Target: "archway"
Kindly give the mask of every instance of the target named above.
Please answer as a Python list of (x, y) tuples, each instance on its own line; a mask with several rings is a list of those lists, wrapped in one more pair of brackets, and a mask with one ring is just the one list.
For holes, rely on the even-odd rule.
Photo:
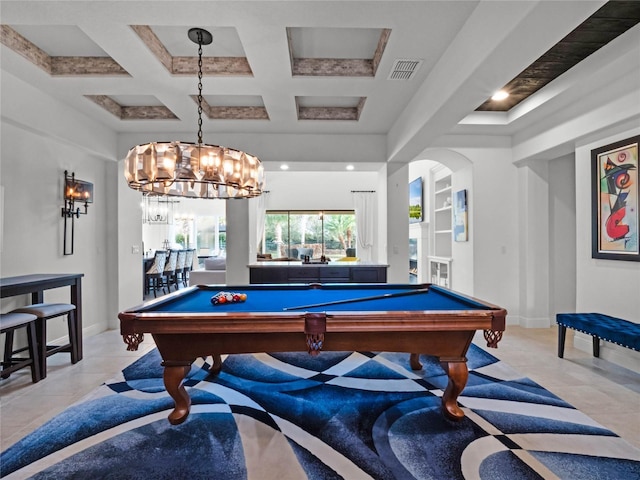
[[(473, 164), (469, 158), (453, 150), (441, 148), (431, 148), (425, 150), (409, 164), (409, 182), (419, 176), (423, 178), (424, 187), (425, 221), (420, 224), (410, 224), (409, 230), (410, 254), (410, 267), (416, 270), (416, 279), (422, 282), (437, 283), (471, 295), (474, 294), (473, 214), (473, 189)], [(458, 234), (461, 227), (464, 234)]]

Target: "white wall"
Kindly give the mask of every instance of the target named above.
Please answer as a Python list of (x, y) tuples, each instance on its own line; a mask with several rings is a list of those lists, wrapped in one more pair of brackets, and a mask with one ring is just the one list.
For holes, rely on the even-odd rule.
[[(591, 150), (636, 135), (640, 135), (640, 127), (578, 145), (575, 157), (576, 223), (576, 312), (598, 312), (640, 323), (640, 262), (607, 260), (591, 258), (591, 225)], [(605, 342), (601, 349), (601, 357), (640, 372), (640, 353)], [(591, 339), (577, 334), (575, 343), (578, 348), (590, 351)]]
[(549, 225), (550, 241), (549, 268), (550, 274), (549, 285), (550, 313), (575, 312), (576, 304), (576, 226), (575, 155), (571, 154), (549, 162)]
[(227, 241), (226, 250), (227, 254), (226, 265), (226, 282), (230, 285), (244, 285), (249, 284), (249, 270), (246, 266), (254, 261), (255, 257), (250, 258), (251, 249), (249, 244), (255, 244), (254, 240), (250, 236), (250, 232), (253, 231), (255, 236), (255, 228), (250, 228), (249, 223), (251, 217), (249, 214), (250, 203), (248, 199), (228, 200), (227, 209)]
[(507, 323), (520, 324), (519, 274), (518, 211), (518, 168), (514, 166), (509, 141), (499, 137), (491, 139), (464, 136), (454, 137), (442, 138), (438, 148), (427, 149), (420, 154), (420, 158), (434, 160), (449, 168), (452, 172), (452, 190), (457, 191), (467, 188), (468, 202), (469, 242), (453, 242), (452, 283), (453, 289), (504, 307), (508, 310)]
[(266, 188), (269, 192), (265, 198), (265, 205), (267, 210), (303, 210), (307, 209), (312, 210), (324, 209), (329, 210), (349, 210), (355, 208), (351, 190), (376, 190), (379, 174), (375, 172), (346, 171), (342, 172), (322, 172), (268, 171), (266, 175)]
[(519, 272), (519, 283), (520, 325), (533, 328), (544, 328), (552, 325), (550, 310), (548, 285), (550, 276), (549, 267), (549, 221), (549, 200), (548, 161), (537, 161), (527, 165), (521, 165), (518, 171), (518, 208)]
[(373, 249), (372, 260), (377, 261), (383, 264), (387, 263), (388, 259), (387, 251), (388, 251), (387, 235), (388, 227), (388, 204), (387, 175), (388, 169), (385, 163), (378, 173), (377, 185), (375, 189), (378, 195), (376, 206), (378, 210), (378, 218), (377, 233), (378, 245)]
[[(519, 280), (518, 207), (518, 170), (512, 163), (511, 149), (494, 147), (491, 148), (458, 148), (452, 149), (472, 162), (472, 179), (467, 167), (460, 169), (460, 178), (454, 170), (453, 179), (455, 190), (467, 188), (469, 192), (469, 227), (470, 243), (453, 245), (461, 256), (454, 259), (455, 264), (453, 281), (455, 288), (507, 309), (508, 313), (507, 322), (520, 323)], [(473, 265), (462, 266), (473, 258)], [(464, 290), (471, 289), (471, 293)]]
[[(117, 277), (118, 293), (117, 310), (121, 311), (139, 304), (143, 301), (143, 283), (144, 279), (142, 264), (143, 247), (142, 234), (142, 226), (140, 210), (141, 193), (129, 188), (123, 178), (124, 161), (119, 161), (117, 169), (117, 221), (118, 235), (116, 256), (112, 260), (117, 266)], [(119, 321), (116, 315), (108, 327), (119, 328)]]
[(389, 265), (387, 279), (389, 283), (407, 283), (408, 279), (409, 251), (408, 239), (409, 223), (408, 209), (409, 205), (409, 189), (408, 185), (409, 171), (408, 165), (399, 165), (393, 164), (388, 167), (387, 186), (387, 256)]
[[(94, 334), (107, 329), (114, 302), (113, 279), (108, 260), (111, 242), (115, 240), (111, 226), (115, 224), (109, 192), (111, 173), (105, 162), (58, 140), (45, 137), (3, 121), (1, 127), (1, 182), (4, 188), (3, 238), (0, 268), (2, 277), (39, 273), (84, 273), (82, 281), (83, 322), (85, 334)], [(73, 255), (63, 256), (63, 219), (60, 214), (63, 203), (64, 169), (75, 172), (77, 178), (94, 183), (94, 203), (89, 205), (88, 214), (75, 219), (75, 242)], [(69, 302), (69, 287), (44, 292), (45, 301)], [(48, 325), (49, 340), (55, 339), (67, 334), (63, 317), (58, 321), (51, 321)], [(30, 296), (2, 299), (2, 312), (30, 303)]]
[[(0, 182), (4, 188), (3, 237), (0, 265), (0, 273), (3, 277), (37, 273), (83, 273), (83, 323), (85, 336), (106, 330), (117, 312), (117, 287), (114, 257), (118, 222), (116, 214), (114, 166), (115, 162), (116, 135), (100, 124), (79, 114), (65, 105), (3, 71), (1, 84), (2, 116), (0, 135)], [(75, 255), (63, 256), (63, 219), (60, 214), (63, 203), (63, 170), (74, 171), (78, 178), (94, 183), (94, 203), (90, 205), (88, 213), (75, 220)], [(69, 301), (69, 287), (45, 292), (45, 301)], [(26, 296), (2, 299), (1, 308), (4, 312), (31, 301)], [(48, 335), (50, 340), (66, 335), (64, 320), (49, 323)]]
[[(116, 260), (118, 257), (119, 239), (119, 231), (118, 214), (119, 202), (109, 201), (105, 201), (106, 213), (107, 220), (105, 226), (106, 252), (106, 264), (104, 272), (106, 276), (108, 299), (109, 299), (106, 312), (107, 318), (107, 323), (105, 327), (110, 330), (119, 326), (119, 321), (116, 315), (123, 309), (119, 308), (120, 286), (117, 281), (119, 268)], [(105, 179), (107, 186), (105, 190), (105, 198), (111, 199), (118, 198), (118, 182), (122, 173), (117, 162), (104, 161), (105, 175)]]
[(474, 251), (476, 235), (474, 236), (476, 204), (473, 177), (473, 165), (469, 162), (452, 173), (452, 193), (467, 189), (467, 205), (468, 239), (466, 242), (459, 242), (453, 241), (452, 248), (452, 287), (455, 290), (473, 296), (475, 295), (474, 278)]

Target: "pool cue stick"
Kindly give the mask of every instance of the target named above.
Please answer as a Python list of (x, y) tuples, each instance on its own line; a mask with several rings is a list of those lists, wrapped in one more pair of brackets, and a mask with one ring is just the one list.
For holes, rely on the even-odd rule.
[(374, 300), (398, 297), (412, 295), (420, 293), (426, 293), (430, 288), (424, 288), (406, 292), (390, 293), (373, 296), (356, 298), (345, 299), (307, 305), (283, 308), (284, 311), (296, 310), (341, 304), (351, 303)]

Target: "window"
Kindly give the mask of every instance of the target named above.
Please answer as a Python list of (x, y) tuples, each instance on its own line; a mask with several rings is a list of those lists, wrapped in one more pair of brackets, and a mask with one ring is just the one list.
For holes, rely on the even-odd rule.
[(197, 242), (196, 247), (199, 256), (215, 256), (224, 255), (226, 248), (226, 221), (225, 217), (216, 215), (210, 216), (196, 216), (196, 222), (197, 226), (196, 230)]
[(324, 255), (333, 260), (348, 256), (355, 256), (356, 235), (355, 230), (355, 211), (266, 211), (265, 230), (262, 246), (262, 253), (269, 254), (274, 258), (286, 257), (299, 259), (301, 255), (308, 255), (313, 258), (318, 258)]

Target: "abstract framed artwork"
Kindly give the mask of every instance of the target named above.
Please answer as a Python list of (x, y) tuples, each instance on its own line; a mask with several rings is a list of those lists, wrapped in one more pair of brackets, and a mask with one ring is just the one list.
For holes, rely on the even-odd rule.
[(464, 242), (468, 241), (468, 216), (467, 211), (468, 207), (467, 202), (467, 190), (460, 190), (455, 193), (454, 200), (453, 221), (454, 219), (453, 232), (454, 240), (457, 242)]
[(631, 138), (591, 150), (592, 194), (592, 258), (631, 261), (640, 261), (640, 252), (638, 240), (639, 218), (639, 210), (638, 159), (640, 135)]

